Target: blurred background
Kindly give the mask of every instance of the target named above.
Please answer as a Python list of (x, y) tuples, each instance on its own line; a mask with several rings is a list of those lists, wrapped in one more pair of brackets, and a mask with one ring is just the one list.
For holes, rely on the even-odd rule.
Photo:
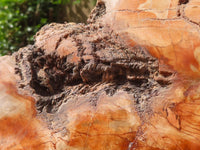
[(0, 0), (0, 56), (8, 54), (12, 54), (15, 50), (16, 51), (21, 47), (25, 46), (29, 44), (33, 44), (34, 40), (33, 36), (43, 25), (54, 22), (60, 23), (69, 22), (75, 22), (79, 23), (81, 22), (85, 23), (90, 12), (94, 7), (96, 3), (96, 0)]

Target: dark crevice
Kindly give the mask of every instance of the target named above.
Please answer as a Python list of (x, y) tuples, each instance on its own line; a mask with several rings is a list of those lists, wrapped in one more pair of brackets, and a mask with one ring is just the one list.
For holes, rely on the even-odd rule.
[(177, 12), (177, 17), (181, 17), (180, 7)]
[(157, 80), (158, 83), (163, 87), (167, 86), (165, 85), (170, 85), (172, 83), (168, 80)]
[(190, 1), (188, 0), (179, 0), (179, 5), (186, 4)]
[(173, 75), (173, 73), (168, 71), (160, 71), (160, 74), (164, 77), (166, 78), (169, 77)]

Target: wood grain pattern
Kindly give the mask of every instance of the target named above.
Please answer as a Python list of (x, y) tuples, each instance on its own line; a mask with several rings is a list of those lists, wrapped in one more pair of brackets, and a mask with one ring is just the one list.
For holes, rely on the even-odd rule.
[(200, 43), (199, 22), (200, 2), (195, 0), (99, 0), (89, 19), (87, 24), (52, 24), (44, 26), (36, 35), (34, 45), (23, 48), (11, 56), (0, 57), (0, 149), (7, 150), (39, 149), (44, 150), (150, 150), (200, 150), (200, 80)]

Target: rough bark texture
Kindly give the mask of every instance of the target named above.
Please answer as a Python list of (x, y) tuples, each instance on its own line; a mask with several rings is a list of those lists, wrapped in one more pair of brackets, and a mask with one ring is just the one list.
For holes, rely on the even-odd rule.
[(44, 26), (35, 36), (35, 44), (22, 48), (11, 56), (0, 57), (0, 149), (11, 150), (33, 149), (42, 150), (73, 150), (77, 149), (92, 150), (151, 150), (200, 149), (200, 111), (199, 94), (200, 88), (199, 84), (200, 70), (200, 41), (198, 12), (200, 12), (200, 3), (196, 0), (106, 0), (100, 0), (97, 4), (86, 24), (52, 24)]

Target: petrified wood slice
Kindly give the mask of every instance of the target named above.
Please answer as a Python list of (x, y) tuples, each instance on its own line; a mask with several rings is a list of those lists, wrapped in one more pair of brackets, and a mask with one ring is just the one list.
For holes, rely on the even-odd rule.
[(76, 149), (95, 150), (126, 150), (142, 149), (147, 150), (157, 149), (161, 150), (166, 149), (200, 149), (200, 132), (199, 73), (199, 33), (197, 12), (199, 5), (198, 1), (170, 0), (109, 0), (105, 1), (98, 1), (97, 5), (92, 12), (87, 24), (52, 24), (44, 26), (35, 36), (35, 44), (22, 48), (11, 56), (0, 57), (0, 90), (1, 94), (0, 115), (0, 149), (11, 150), (31, 149), (52, 150), (72, 150)]

